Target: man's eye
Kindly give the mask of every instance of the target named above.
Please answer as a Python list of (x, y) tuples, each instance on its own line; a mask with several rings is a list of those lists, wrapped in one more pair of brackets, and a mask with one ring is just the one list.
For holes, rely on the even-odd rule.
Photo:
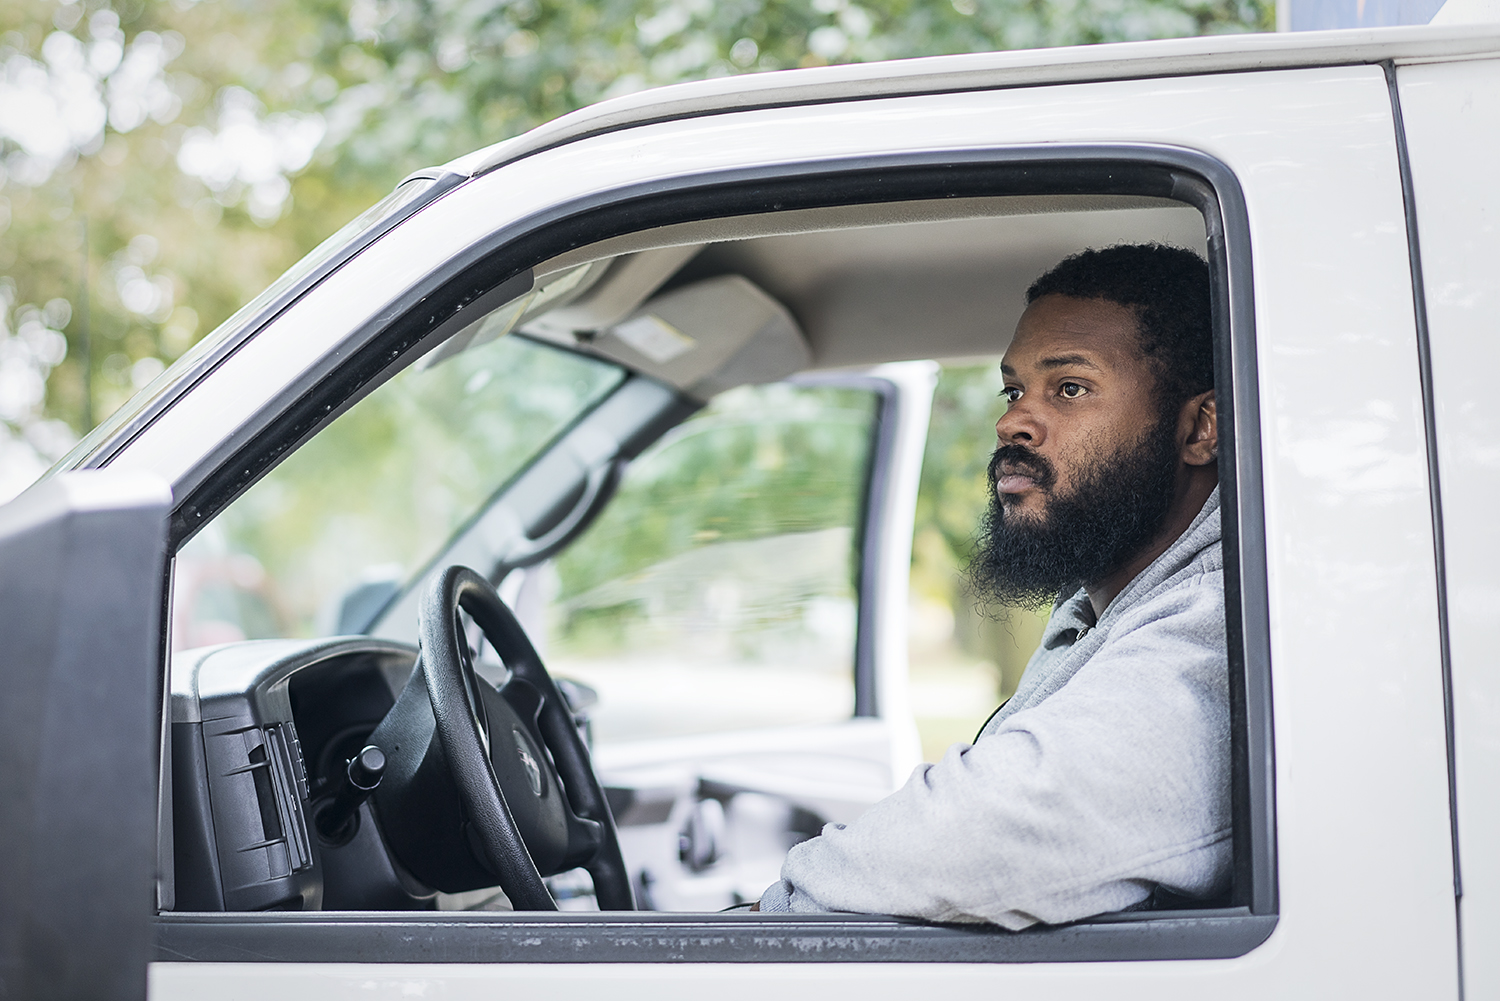
[(1087, 389), (1079, 384), (1073, 383), (1063, 383), (1059, 388), (1059, 395), (1067, 399), (1075, 399), (1079, 398), (1087, 393)]
[(1012, 387), (1006, 387), (1000, 392), (1000, 397), (1007, 405), (1015, 403), (1022, 396), (1023, 390)]

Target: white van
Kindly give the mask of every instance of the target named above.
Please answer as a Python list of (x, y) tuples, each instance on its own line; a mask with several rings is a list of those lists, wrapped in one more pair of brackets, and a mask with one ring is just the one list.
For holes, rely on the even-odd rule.
[[(188, 353), (0, 515), (0, 629), (8, 695), (0, 706), (0, 842), (11, 876), (0, 910), (0, 989), (14, 996), (142, 996), (173, 998), (1002, 996), (1007, 998), (1496, 997), (1500, 984), (1500, 761), (1500, 616), (1492, 561), (1500, 557), (1500, 402), (1488, 365), (1500, 363), (1500, 27), (1458, 26), (1197, 39), (950, 57), (745, 76), (667, 88), (605, 103), (411, 178)], [(906, 685), (907, 565), (936, 360), (999, 356), (1034, 277), (1084, 247), (1153, 240), (1197, 249), (1213, 270), (1233, 726), (1234, 880), (1226, 898), (1013, 932), (864, 915), (765, 915), (721, 909), (759, 896), (790, 844), (859, 812), (901, 783), (919, 756)]]

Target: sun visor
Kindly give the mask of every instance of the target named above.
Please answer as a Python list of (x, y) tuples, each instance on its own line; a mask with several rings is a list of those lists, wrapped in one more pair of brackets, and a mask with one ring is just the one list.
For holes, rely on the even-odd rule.
[(725, 275), (683, 286), (651, 300), (625, 319), (600, 332), (590, 345), (597, 352), (705, 400), (726, 389), (743, 384), (775, 381), (808, 367), (811, 360), (810, 349), (795, 319), (785, 307), (748, 279), (738, 275)]
[[(628, 316), (702, 248), (697, 244), (663, 248), (622, 255), (615, 260), (588, 265), (593, 272), (568, 295), (556, 297), (555, 304), (534, 318), (523, 321), (522, 329), (529, 334), (569, 345), (573, 345), (577, 334), (590, 335), (614, 325)], [(539, 279), (538, 284), (544, 291), (548, 288), (550, 277)]]

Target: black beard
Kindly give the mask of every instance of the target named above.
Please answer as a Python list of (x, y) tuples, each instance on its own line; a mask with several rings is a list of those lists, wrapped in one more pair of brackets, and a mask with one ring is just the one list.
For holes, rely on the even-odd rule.
[[(1164, 415), (1136, 441), (1080, 469), (1073, 488), (1066, 496), (1051, 493), (1057, 477), (1050, 461), (1023, 446), (1011, 444), (996, 449), (988, 467), (989, 505), (980, 525), (975, 552), (967, 572), (970, 587), (981, 603), (994, 607), (1043, 608), (1052, 603), (1063, 589), (1098, 583), (1139, 555), (1161, 530), (1174, 498), (1179, 458), (1175, 438), (1175, 420)], [(1032, 474), (1047, 500), (1040, 519), (1015, 516), (995, 490), (1000, 463), (1004, 462)]]

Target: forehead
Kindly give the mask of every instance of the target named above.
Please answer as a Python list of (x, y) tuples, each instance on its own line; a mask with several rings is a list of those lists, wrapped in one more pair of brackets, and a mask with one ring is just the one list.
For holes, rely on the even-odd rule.
[(1004, 367), (1019, 372), (1036, 367), (1053, 367), (1047, 364), (1065, 358), (1109, 371), (1134, 372), (1145, 368), (1146, 362), (1139, 349), (1138, 328), (1134, 312), (1127, 307), (1104, 299), (1082, 299), (1059, 295), (1048, 295), (1037, 300), (1028, 307), (1019, 321), (1015, 335), (1004, 357)]

